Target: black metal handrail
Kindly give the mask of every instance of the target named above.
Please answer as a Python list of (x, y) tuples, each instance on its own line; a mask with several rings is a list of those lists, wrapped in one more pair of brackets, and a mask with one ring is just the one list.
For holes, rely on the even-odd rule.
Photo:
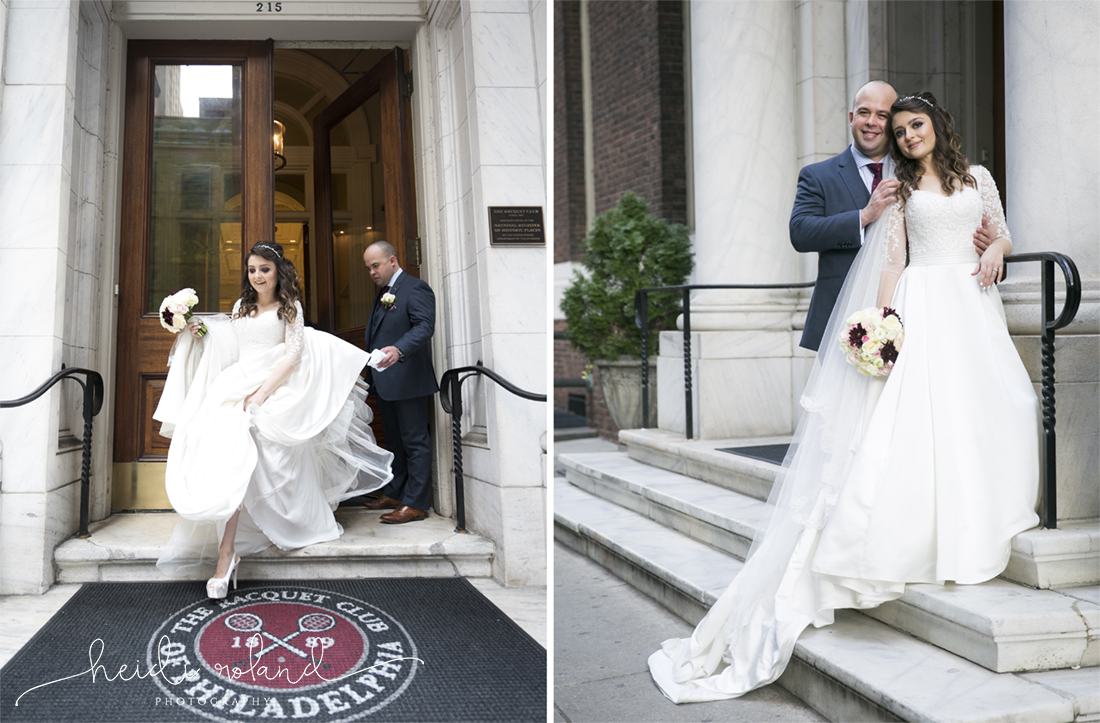
[[(1079, 274), (1073, 259), (1055, 251), (1014, 254), (1005, 258), (1006, 263), (1027, 262), (1036, 261), (1041, 262), (1041, 303), (1042, 323), (1040, 332), (1041, 346), (1041, 379), (1043, 443), (1041, 451), (1042, 509), (1042, 524), (1049, 529), (1057, 528), (1055, 401), (1055, 331), (1066, 326), (1072, 321), (1078, 310), (1081, 296), (1081, 283)], [(1055, 294), (1054, 267), (1055, 263), (1061, 268), (1065, 281), (1065, 302), (1061, 313), (1055, 318)]]
[[(83, 416), (84, 422), (81, 479), (81, 500), (79, 537), (86, 538), (91, 535), (88, 531), (89, 517), (90, 491), (92, 420), (101, 411), (104, 398), (104, 386), (102, 377), (98, 372), (83, 368), (62, 368), (62, 369), (30, 394), (15, 400), (0, 401), (0, 409), (18, 407), (34, 401), (40, 397), (63, 378), (69, 378), (81, 385), (84, 391), (83, 406)], [(76, 379), (76, 375), (85, 375), (85, 380)]]
[(685, 385), (686, 439), (693, 439), (693, 421), (690, 324), (690, 292), (694, 290), (723, 289), (748, 290), (784, 290), (814, 287), (815, 281), (785, 284), (702, 284), (644, 288), (637, 290), (634, 301), (635, 323), (641, 329), (642, 386), (642, 408), (643, 429), (648, 424), (649, 414), (648, 343), (649, 332), (648, 315), (648, 293), (679, 291), (682, 292), (684, 371)]
[[(1055, 331), (1068, 325), (1074, 318), (1079, 308), (1081, 293), (1080, 277), (1074, 261), (1064, 254), (1053, 252), (1017, 253), (1005, 258), (1006, 263), (1041, 261), (1041, 375), (1043, 443), (1041, 452), (1042, 524), (1049, 529), (1057, 528), (1056, 481), (1055, 352), (1054, 343)], [(683, 291), (683, 319), (686, 439), (693, 439), (692, 381), (690, 347), (690, 291), (697, 289), (792, 289), (814, 286), (813, 282), (797, 284), (775, 285), (689, 285), (640, 289), (635, 296), (635, 321), (641, 330), (643, 425), (648, 424), (648, 293)], [(1056, 263), (1061, 269), (1065, 280), (1065, 304), (1056, 319), (1054, 312), (1055, 298), (1054, 268)]]
[(546, 403), (548, 396), (522, 390), (506, 380), (493, 371), (481, 365), (480, 360), (476, 365), (455, 368), (445, 371), (440, 381), (440, 401), (444, 411), (452, 416), (452, 436), (453, 462), (456, 497), (456, 514), (458, 525), (455, 532), (466, 533), (465, 520), (464, 489), (461, 430), (462, 401), (461, 394), (461, 384), (468, 378), (479, 374), (488, 377), (508, 391), (523, 398)]

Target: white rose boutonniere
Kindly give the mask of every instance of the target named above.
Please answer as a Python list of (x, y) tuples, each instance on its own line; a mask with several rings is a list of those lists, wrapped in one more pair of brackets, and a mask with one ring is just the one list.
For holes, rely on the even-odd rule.
[(380, 302), (383, 307), (388, 310), (395, 308), (396, 304), (396, 298), (394, 294), (390, 293), (386, 293), (381, 296)]

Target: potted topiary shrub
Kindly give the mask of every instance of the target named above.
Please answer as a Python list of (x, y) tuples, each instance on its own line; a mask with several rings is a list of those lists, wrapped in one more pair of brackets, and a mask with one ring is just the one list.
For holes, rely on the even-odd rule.
[[(634, 319), (634, 296), (639, 288), (684, 285), (693, 267), (693, 253), (687, 227), (650, 216), (646, 203), (632, 192), (627, 192), (615, 207), (598, 217), (585, 240), (586, 252), (581, 263), (585, 271), (576, 270), (571, 284), (564, 292), (562, 307), (568, 326), (566, 337), (599, 373), (600, 385), (613, 422), (620, 430), (656, 426), (657, 415), (655, 362), (650, 365), (650, 419), (648, 425), (643, 425), (641, 397), (641, 332)], [(651, 359), (655, 359), (657, 332), (674, 328), (680, 309), (681, 292), (648, 294), (648, 311)]]

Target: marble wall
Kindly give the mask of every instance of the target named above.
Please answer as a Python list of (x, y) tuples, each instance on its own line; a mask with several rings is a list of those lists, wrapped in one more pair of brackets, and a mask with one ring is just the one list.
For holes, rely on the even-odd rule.
[[(1100, 103), (1094, 87), (1100, 71), (1100, 4), (1087, 0), (1080, 2), (1013, 2), (1005, 4), (1006, 210), (1016, 252), (1051, 250), (1065, 253), (1074, 260), (1082, 278), (1082, 303), (1074, 323), (1057, 333), (1056, 355), (1059, 519), (1100, 517), (1100, 392), (1100, 251), (1096, 230), (1100, 225), (1100, 175), (1100, 140), (1095, 132)], [(1038, 266), (1015, 267), (1002, 289), (1009, 325), (1033, 380), (1039, 380), (1038, 332), (1039, 314)]]
[[(6, 271), (0, 290), (0, 308), (7, 310), (0, 331), (0, 358), (4, 359), (5, 374), (0, 379), (0, 398), (16, 398), (30, 392), (64, 364), (99, 368), (97, 307), (102, 245), (101, 212), (97, 205), (103, 161), (105, 65), (108, 30), (106, 13), (101, 3), (11, 1), (6, 8), (6, 42), (3, 48), (3, 81), (0, 111), (0, 217), (5, 219), (6, 233), (0, 241), (0, 267)], [(75, 383), (66, 381), (35, 402), (0, 414), (0, 438), (4, 445), (2, 493), (0, 497), (0, 557), (25, 561), (20, 565), (5, 565), (0, 575), (2, 593), (39, 593), (53, 583), (53, 547), (76, 530), (78, 519), (82, 396)], [(103, 457), (104, 427), (102, 416), (95, 425), (100, 435), (96, 448)]]
[[(817, 145), (815, 123), (799, 126), (800, 106), (834, 105), (844, 64), (835, 60), (833, 51), (822, 46), (822, 58), (800, 58), (796, 64), (796, 38), (811, 32), (815, 12), (834, 20), (844, 17), (842, 5), (828, 2), (788, 3), (766, 2), (712, 3), (693, 3), (690, 12), (693, 158), (695, 199), (695, 270), (690, 281), (700, 284), (773, 283), (798, 282), (802, 276), (801, 261), (789, 242), (788, 225), (799, 165), (800, 135), (810, 134), (808, 145)], [(792, 379), (790, 357), (791, 320), (801, 296), (797, 291), (736, 291), (693, 292), (691, 328), (704, 334), (695, 384), (702, 399), (723, 399), (722, 409), (702, 417), (695, 434), (704, 438), (724, 437), (744, 428), (743, 413), (777, 419), (759, 434), (780, 434), (791, 431)], [(659, 426), (663, 429), (683, 428), (682, 395), (682, 361), (667, 348), (676, 334), (662, 334), (658, 364)], [(776, 357), (774, 344), (742, 344), (742, 333), (764, 330), (784, 333), (785, 360)], [(753, 399), (744, 398), (733, 387), (750, 380), (759, 389), (768, 389), (770, 401), (761, 402), (744, 386)], [(779, 416), (758, 408), (759, 404), (787, 407)], [(738, 403), (750, 404), (751, 413)]]
[[(546, 2), (519, 0), (512, 2), (444, 2), (434, 5), (429, 23), (433, 46), (434, 120), (435, 141), (433, 206), (427, 210), (438, 230), (445, 332), (439, 371), (481, 362), (521, 388), (539, 393), (547, 392), (546, 281), (547, 249), (492, 247), (489, 242), (487, 207), (501, 205), (545, 205), (547, 182), (545, 107), (547, 85)], [(545, 482), (540, 468), (541, 436), (546, 430), (546, 405), (516, 397), (491, 381), (470, 379), (464, 386), (463, 448), (468, 528), (497, 541), (494, 577), (507, 585), (544, 584), (546, 568), (545, 531)], [(449, 418), (437, 414), (440, 423), (437, 444), (440, 489), (451, 484)]]

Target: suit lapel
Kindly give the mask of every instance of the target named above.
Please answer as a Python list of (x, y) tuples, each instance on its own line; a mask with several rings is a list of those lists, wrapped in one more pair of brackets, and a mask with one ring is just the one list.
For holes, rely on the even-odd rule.
[(863, 209), (869, 201), (870, 196), (860, 175), (858, 167), (850, 147), (841, 155), (838, 165), (838, 172), (844, 184), (849, 191), (856, 206)]
[[(373, 338), (388, 310), (378, 304), (382, 296), (381, 289), (376, 296), (372, 307), (371, 322), (371, 337)], [(391, 286), (388, 293), (393, 294), (396, 298), (406, 275), (404, 271)], [(400, 299), (396, 303), (400, 304)]]

